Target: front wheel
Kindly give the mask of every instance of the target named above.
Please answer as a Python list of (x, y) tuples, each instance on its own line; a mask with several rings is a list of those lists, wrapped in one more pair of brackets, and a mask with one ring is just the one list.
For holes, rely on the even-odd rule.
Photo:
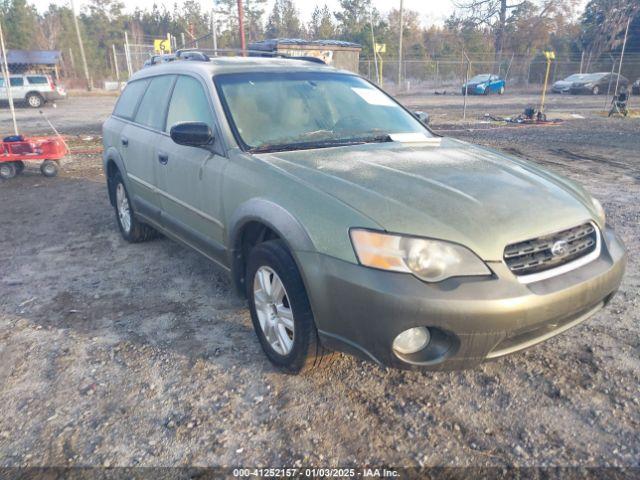
[(597, 95), (601, 92), (600, 91), (598, 86), (594, 86), (596, 87), (593, 87), (592, 92), (593, 95)]
[(294, 260), (284, 243), (278, 239), (258, 244), (251, 252), (247, 269), (247, 293), (252, 321), (254, 328), (265, 354), (273, 364), (291, 373), (297, 373), (326, 364), (338, 354), (324, 350), (319, 340), (312, 311), (302, 279)]
[(46, 160), (42, 162), (40, 167), (41, 173), (46, 177), (53, 177), (57, 176), (59, 170), (58, 163), (55, 161), (50, 160)]

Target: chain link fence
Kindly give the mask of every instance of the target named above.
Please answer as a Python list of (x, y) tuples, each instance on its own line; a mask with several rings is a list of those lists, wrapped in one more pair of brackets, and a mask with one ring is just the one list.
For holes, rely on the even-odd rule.
[[(436, 60), (421, 60), (405, 59), (401, 66), (401, 77), (402, 85), (398, 86), (399, 67), (397, 58), (384, 58), (378, 62), (378, 68), (382, 73), (383, 86), (394, 90), (413, 91), (460, 91), (465, 79), (469, 67), (469, 79), (477, 74), (490, 73), (499, 75), (505, 79), (508, 88), (520, 90), (539, 89), (544, 82), (547, 63), (544, 57), (519, 57), (506, 55), (501, 62), (470, 58), (470, 64), (463, 58), (455, 59), (451, 58)], [(550, 66), (549, 84), (567, 77), (582, 70), (583, 73), (618, 71), (620, 59), (617, 53), (615, 57), (604, 54), (596, 61), (557, 58)], [(625, 54), (622, 69), (622, 75), (632, 82), (640, 77), (640, 52)], [(376, 66), (373, 59), (361, 59), (358, 73), (377, 83)]]

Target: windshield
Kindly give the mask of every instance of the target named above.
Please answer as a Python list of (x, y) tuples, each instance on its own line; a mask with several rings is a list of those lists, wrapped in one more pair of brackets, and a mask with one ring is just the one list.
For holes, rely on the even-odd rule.
[(239, 141), (245, 149), (264, 151), (303, 148), (317, 148), (347, 144), (383, 141), (390, 141), (390, 134), (417, 134), (428, 137), (432, 136), (424, 126), (392, 99), (361, 78), (353, 75), (336, 73), (308, 72), (293, 72), (283, 73), (254, 72), (217, 75), (214, 80), (229, 121)]
[(564, 81), (575, 81), (580, 80), (587, 75), (583, 74), (572, 74), (564, 79)]
[(490, 77), (490, 75), (488, 74), (480, 74), (482, 75), (477, 75), (470, 79), (469, 82), (469, 83), (473, 83), (484, 82), (489, 81)]

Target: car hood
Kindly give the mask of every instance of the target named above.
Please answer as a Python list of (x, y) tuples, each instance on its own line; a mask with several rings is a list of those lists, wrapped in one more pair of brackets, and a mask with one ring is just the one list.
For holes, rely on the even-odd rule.
[(386, 231), (446, 240), (464, 244), (485, 260), (502, 260), (504, 247), (508, 244), (569, 228), (596, 218), (589, 194), (572, 183), (525, 161), (485, 148), (448, 138), (434, 138), (431, 142), (405, 144), (394, 142), (324, 149), (258, 154), (258, 158), (308, 186), (322, 191), (336, 198), (375, 222)]

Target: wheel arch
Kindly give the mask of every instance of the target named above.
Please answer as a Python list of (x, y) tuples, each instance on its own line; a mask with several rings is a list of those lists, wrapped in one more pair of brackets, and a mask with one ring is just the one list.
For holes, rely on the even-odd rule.
[(115, 195), (113, 182), (116, 172), (120, 173), (126, 186), (127, 185), (126, 170), (119, 154), (112, 146), (105, 152), (103, 165), (105, 174), (107, 181), (107, 185), (109, 200), (112, 206), (115, 206)]
[(36, 90), (31, 90), (26, 93), (24, 97), (25, 101), (28, 101), (28, 98), (33, 95), (40, 97), (43, 103), (46, 103), (46, 99), (44, 95), (40, 92)]
[(314, 245), (308, 233), (299, 220), (287, 210), (274, 202), (264, 199), (254, 199), (246, 202), (237, 209), (231, 218), (227, 232), (227, 244), (229, 248), (229, 261), (233, 283), (238, 293), (244, 296), (245, 292), (245, 274), (247, 258), (251, 247), (263, 241), (277, 238), (283, 241), (291, 253), (304, 282), (304, 273), (296, 255), (296, 251), (314, 251)]

